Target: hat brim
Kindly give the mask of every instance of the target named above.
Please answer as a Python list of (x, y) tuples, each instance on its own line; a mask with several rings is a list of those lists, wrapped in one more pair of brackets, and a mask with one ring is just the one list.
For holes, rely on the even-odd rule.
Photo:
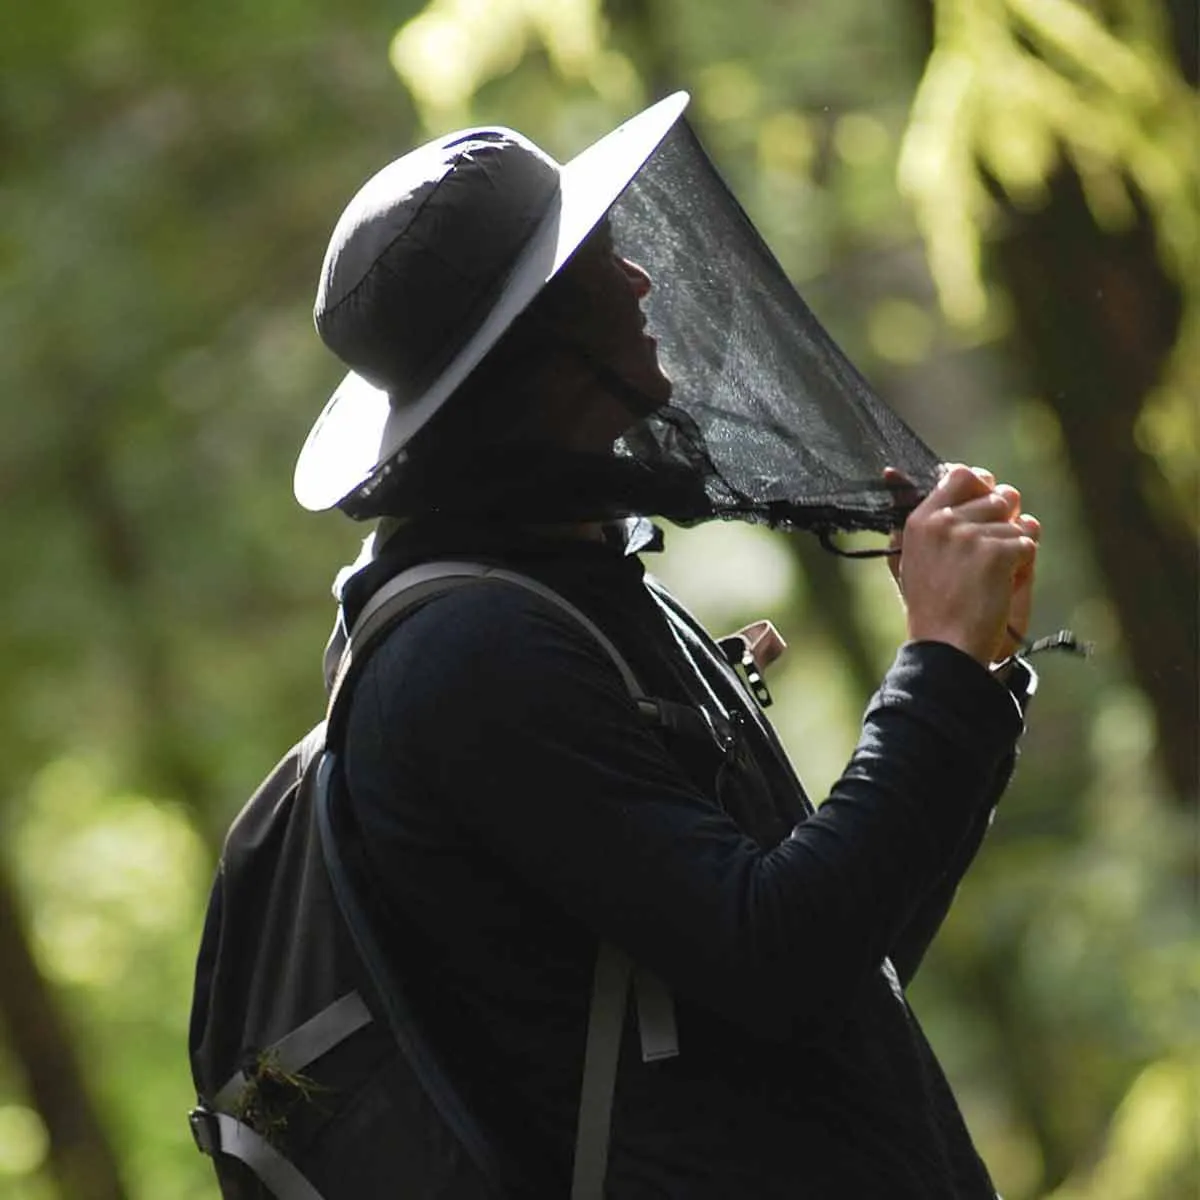
[(514, 266), (496, 302), (479, 328), (433, 383), (416, 401), (401, 408), (390, 405), (388, 394), (353, 371), (346, 375), (312, 428), (299, 457), (294, 474), (294, 495), (301, 505), (312, 512), (330, 509), (347, 499), (397, 455), (408, 440), (431, 419), (607, 213), (682, 114), (690, 96), (679, 91), (633, 117), (561, 167), (559, 195)]

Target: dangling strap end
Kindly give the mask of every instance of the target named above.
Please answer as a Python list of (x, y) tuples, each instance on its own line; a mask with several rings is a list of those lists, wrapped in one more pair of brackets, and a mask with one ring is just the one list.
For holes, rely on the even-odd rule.
[(1027, 656), (1046, 651), (1056, 650), (1085, 658), (1090, 657), (1094, 652), (1094, 643), (1079, 640), (1072, 630), (1064, 629), (1053, 634), (1031, 641), (1023, 639), (1021, 653)]
[(655, 975), (639, 967), (634, 974), (634, 982), (642, 1057), (647, 1063), (678, 1056), (679, 1049), (674, 1000), (666, 985)]

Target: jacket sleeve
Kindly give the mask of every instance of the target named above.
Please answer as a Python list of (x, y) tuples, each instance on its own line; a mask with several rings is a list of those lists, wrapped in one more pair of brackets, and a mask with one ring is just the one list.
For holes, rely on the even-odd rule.
[[(934, 882), (898, 934), (889, 955), (903, 986), (907, 987), (915, 975), (947, 915), (962, 880), (979, 850), (990, 826), (1001, 797), (1007, 787), (1016, 764), (1017, 752), (1015, 748), (1000, 760), (990, 785), (977, 803), (972, 821), (943, 875)], [(1004, 683), (1020, 712), (1023, 724), (1030, 699), (1036, 690), (1037, 675), (1025, 660), (1014, 659), (1013, 673)]]
[(860, 742), (828, 801), (777, 847), (765, 852), (691, 784), (639, 716), (614, 667), (588, 634), (541, 600), (506, 587), (479, 587), (448, 594), (407, 619), (374, 655), (354, 696), (358, 719), (374, 722), (382, 734), (388, 775), (427, 792), (470, 838), (549, 901), (659, 974), (679, 993), (763, 1034), (816, 1037), (837, 1023), (858, 986), (876, 971), (934, 881), (946, 874), (1022, 724), (1011, 697), (973, 660), (950, 647), (931, 643), (904, 646), (866, 716)]

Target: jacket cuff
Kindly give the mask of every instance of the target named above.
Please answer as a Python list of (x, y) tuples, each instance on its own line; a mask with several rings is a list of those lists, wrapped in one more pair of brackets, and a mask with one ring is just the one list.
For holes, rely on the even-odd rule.
[(1036, 687), (1036, 676), (1023, 660), (1014, 659), (1005, 679), (999, 678), (966, 653), (944, 642), (916, 641), (903, 644), (870, 708), (903, 706), (964, 746), (997, 758), (1010, 751), (1024, 730), (1023, 704), (1029, 694), (1028, 683)]

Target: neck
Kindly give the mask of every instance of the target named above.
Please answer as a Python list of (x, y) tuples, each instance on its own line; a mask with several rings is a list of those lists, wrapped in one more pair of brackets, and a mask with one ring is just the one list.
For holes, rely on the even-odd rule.
[[(512, 522), (512, 527), (524, 533), (551, 540), (582, 540), (603, 543), (606, 539), (605, 530), (607, 522), (599, 521), (579, 522)], [(410, 523), (410, 518), (383, 517), (377, 525), (374, 546), (379, 549), (401, 527)]]
[(554, 539), (561, 538), (572, 540), (585, 540), (603, 542), (605, 538), (603, 521), (545, 524), (523, 524), (521, 527), (529, 532)]

